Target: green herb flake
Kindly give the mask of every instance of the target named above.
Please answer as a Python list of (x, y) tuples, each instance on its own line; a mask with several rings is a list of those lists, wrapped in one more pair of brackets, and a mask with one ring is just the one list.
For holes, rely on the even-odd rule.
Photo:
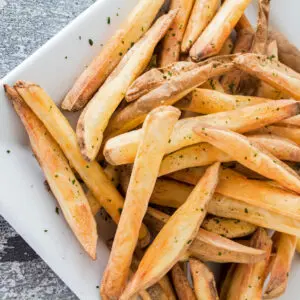
[(223, 254), (220, 252), (218, 252), (218, 255), (221, 256)]
[(97, 285), (96, 288), (99, 289), (99, 285)]
[(47, 233), (49, 231), (46, 229), (44, 229), (44, 232)]
[(56, 214), (60, 215), (59, 214), (59, 208), (57, 206), (55, 209)]
[(72, 182), (73, 186), (75, 183), (75, 179), (73, 179)]
[(248, 213), (248, 209), (246, 207), (244, 210), (245, 213)]
[(89, 39), (88, 41), (91, 47), (92, 46), (93, 46), (94, 43), (92, 39)]
[(111, 24), (111, 18), (109, 17), (107, 17), (107, 24)]
[(9, 154), (11, 151), (10, 150), (7, 150), (5, 151)]
[(118, 212), (121, 214), (123, 209), (122, 208), (118, 208)]
[(124, 54), (121, 52), (119, 52), (119, 56), (122, 56)]
[(189, 244), (193, 241), (191, 240), (189, 240), (188, 239), (187, 244)]

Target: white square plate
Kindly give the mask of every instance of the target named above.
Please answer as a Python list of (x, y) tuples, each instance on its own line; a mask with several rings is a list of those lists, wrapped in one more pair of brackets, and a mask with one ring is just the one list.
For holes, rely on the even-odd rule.
[[(46, 190), (43, 183), (44, 177), (37, 163), (32, 155), (27, 136), (19, 120), (5, 96), (1, 84), (0, 93), (0, 185), (0, 213), (75, 293), (81, 299), (99, 299), (99, 293), (98, 286), (107, 261), (109, 252), (104, 244), (112, 230), (106, 223), (100, 224), (99, 233), (100, 237), (97, 252), (98, 259), (94, 261), (90, 260), (83, 252), (80, 246), (65, 222), (62, 216), (55, 213), (56, 203), (53, 198)], [(21, 79), (38, 83), (50, 94), (58, 105), (62, 98), (72, 85), (75, 79), (101, 48), (101, 44), (108, 39), (138, 1), (134, 0), (99, 0), (30, 57), (4, 78), (2, 83), (13, 84), (16, 80)], [(283, 33), (300, 48), (300, 20), (299, 16), (300, 4), (298, 0), (272, 1), (271, 24)], [(299, 299), (300, 288), (297, 282), (300, 277), (300, 259), (296, 256), (290, 276), (288, 290), (281, 299)], [(255, 6), (250, 6), (247, 12), (251, 20), (255, 20)], [(88, 42), (89, 38), (95, 42), (92, 48)], [(107, 24), (107, 17), (111, 17), (111, 25)]]

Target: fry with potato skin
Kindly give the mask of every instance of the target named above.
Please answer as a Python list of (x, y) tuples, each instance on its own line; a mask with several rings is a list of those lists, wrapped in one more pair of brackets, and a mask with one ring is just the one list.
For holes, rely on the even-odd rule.
[(249, 0), (227, 0), (221, 7), (217, 13), (212, 20), (199, 37), (192, 47), (190, 51), (190, 55), (194, 61), (198, 61), (207, 57), (217, 54), (221, 49), (224, 43), (228, 37), (242, 15), (244, 11), (251, 1)]
[[(196, 237), (187, 251), (190, 257), (195, 257), (204, 261), (210, 261), (224, 263), (224, 262), (253, 263), (261, 260), (265, 257), (265, 253), (256, 249), (246, 247), (228, 239), (217, 234), (200, 228)], [(145, 218), (145, 222), (150, 228), (156, 232), (159, 232), (166, 222), (169, 220), (170, 216), (149, 206)]]
[(130, 85), (142, 72), (150, 60), (155, 47), (159, 41), (165, 34), (172, 22), (177, 12), (173, 10), (159, 18), (151, 28), (129, 51), (123, 58), (117, 67), (104, 84), (93, 97), (80, 116), (77, 124), (76, 133), (81, 152), (87, 161), (91, 161), (95, 159), (99, 151), (102, 141), (104, 131), (112, 115), (124, 97), (127, 89)]
[[(155, 282), (168, 272), (177, 261), (186, 251), (190, 244), (194, 239), (205, 216), (207, 205), (213, 194), (218, 181), (218, 175), (220, 163), (216, 163), (208, 168), (205, 174), (200, 180), (186, 201), (171, 217), (159, 233), (147, 250), (140, 264), (138, 269), (133, 278), (129, 283), (120, 299), (127, 299), (141, 289), (149, 286)], [(157, 254), (157, 249), (161, 250)]]
[(108, 126), (108, 131), (106, 135), (110, 136), (115, 136), (135, 128), (143, 122), (148, 112), (161, 105), (172, 105), (180, 99), (185, 96), (195, 88), (205, 82), (210, 78), (224, 73), (231, 69), (231, 62), (220, 62), (212, 60), (211, 62), (185, 72), (178, 76), (174, 76), (170, 72), (169, 79), (165, 83), (152, 90), (148, 93), (144, 95), (136, 101), (130, 104), (114, 116), (111, 120)]
[(216, 287), (216, 285), (213, 273), (206, 267), (203, 263), (196, 259), (191, 259), (189, 260), (193, 281), (194, 291), (196, 295), (197, 300), (217, 300), (219, 299)]
[(230, 265), (228, 269), (224, 280), (221, 285), (220, 292), (220, 300), (226, 300), (227, 298), (228, 291), (230, 287), (232, 279), (232, 277), (234, 273), (236, 267), (236, 263), (235, 265), (234, 263)]
[(283, 137), (275, 136), (277, 135), (267, 134), (258, 134), (256, 135), (249, 135), (247, 136), (250, 141), (253, 141), (258, 144), (264, 148), (277, 158), (281, 160), (300, 162), (300, 149), (298, 145), (292, 141)]
[(253, 76), (254, 76), (267, 83), (273, 87), (290, 95), (296, 100), (300, 100), (300, 74), (291, 69), (285, 65), (276, 60), (271, 58), (264, 55), (255, 54), (251, 53), (245, 53), (247, 54), (242, 54), (235, 58), (234, 62), (237, 67)]
[(227, 111), (232, 110), (239, 108), (257, 104), (267, 102), (268, 99), (258, 97), (237, 95), (232, 95), (220, 92), (219, 91), (200, 88), (195, 88), (192, 92), (190, 97), (186, 97), (178, 101), (174, 106), (182, 110), (192, 111), (203, 114), (208, 114)]
[(207, 216), (203, 222), (201, 227), (208, 231), (216, 233), (222, 236), (230, 239), (235, 238), (243, 237), (251, 234), (255, 231), (257, 227), (254, 225), (247, 222), (242, 222), (238, 220), (234, 219), (230, 219), (217, 217), (213, 216)]
[(15, 89), (7, 85), (4, 85), (5, 92), (12, 103), (15, 110), (22, 122), (28, 134), (33, 152), (39, 164), (43, 171), (50, 188), (53, 194), (57, 200), (68, 224), (85, 251), (89, 254), (92, 259), (96, 259), (96, 247), (98, 235), (97, 234), (96, 223), (83, 190), (80, 184), (76, 178), (66, 158), (56, 142), (42, 123), (35, 115), (19, 95)]
[(193, 130), (202, 138), (226, 153), (230, 153), (234, 160), (235, 160), (252, 170), (266, 177), (274, 180), (283, 186), (291, 190), (300, 193), (300, 178), (297, 173), (258, 144), (248, 139), (244, 136), (226, 129), (213, 128), (213, 127), (198, 126)]
[(174, 287), (175, 287), (176, 293), (179, 299), (180, 300), (195, 300), (197, 299), (195, 294), (193, 290), (190, 286), (187, 278), (179, 263), (176, 263), (173, 267), (171, 271), (171, 275)]
[[(123, 206), (123, 199), (112, 183), (107, 177), (100, 165), (96, 161), (87, 163), (82, 156), (78, 145), (75, 133), (69, 123), (46, 92), (37, 85), (19, 81), (16, 83), (15, 88), (27, 104), (42, 122), (59, 145), (72, 166), (78, 173), (94, 196), (105, 209), (115, 222), (118, 223), (120, 216), (120, 212)], [(144, 226), (141, 228), (140, 241), (145, 243), (149, 242), (149, 233)]]
[[(277, 100), (238, 109), (231, 111), (184, 119), (178, 121), (175, 126), (168, 145), (167, 153), (173, 152), (181, 148), (189, 146), (203, 141), (204, 140), (194, 133), (192, 129), (200, 123), (217, 126), (221, 126), (243, 133), (249, 131), (258, 129), (268, 125), (282, 120), (297, 114), (299, 110), (297, 102), (292, 100)], [(132, 163), (136, 154), (137, 149), (141, 134), (141, 130), (135, 130), (110, 139), (107, 141), (103, 152), (106, 160), (112, 165), (116, 165)]]
[(219, 4), (220, 0), (196, 0), (193, 7), (183, 38), (181, 45), (181, 51), (185, 53), (188, 52), (194, 43), (212, 19), (217, 11)]
[(288, 277), (290, 270), (292, 261), (295, 251), (297, 238), (294, 236), (282, 233), (276, 232), (275, 233), (272, 238), (273, 242), (273, 247), (276, 251), (275, 257), (272, 258), (271, 272), (269, 281), (263, 296), (264, 299), (271, 299), (276, 298), (283, 294), (286, 290), (288, 281)]
[(165, 36), (162, 42), (162, 48), (159, 57), (159, 66), (163, 67), (168, 65), (179, 60), (180, 51), (181, 43), (190, 14), (194, 1), (195, 0), (171, 0), (170, 6), (170, 10), (174, 9), (178, 9), (178, 12), (172, 23), (171, 27), (168, 32)]
[(168, 140), (174, 125), (180, 115), (180, 110), (169, 106), (163, 106), (150, 112), (143, 125), (143, 135), (134, 164), (132, 174), (130, 180), (122, 213), (115, 236), (109, 260), (101, 284), (101, 295), (110, 299), (119, 298), (126, 284), (132, 256), (138, 240), (138, 235), (148, 204), (149, 199), (152, 193), (158, 173), (160, 164), (165, 151)]
[(66, 96), (62, 104), (62, 108), (71, 111), (78, 110), (85, 106), (87, 102), (91, 99), (93, 95), (118, 64), (122, 57), (120, 53), (125, 54), (128, 50), (148, 29), (152, 23), (164, 1), (162, 0), (155, 0), (151, 1), (145, 0), (141, 0), (136, 6), (118, 31), (111, 37), (102, 50), (93, 60), (86, 70), (84, 70)]
[[(221, 83), (226, 93), (232, 94), (236, 94), (239, 92), (239, 88), (240, 82), (248, 74), (246, 74), (242, 71), (238, 69), (236, 69), (232, 71), (225, 74), (224, 75), (221, 80)], [(254, 34), (252, 29), (244, 28), (246, 29), (238, 30), (237, 32), (237, 36), (234, 49), (233, 52), (235, 54), (240, 53), (244, 53), (249, 51), (251, 47), (253, 39)]]
[(273, 30), (272, 29), (269, 33), (269, 38), (272, 40), (276, 40), (279, 52), (279, 59), (280, 61), (296, 71), (296, 72), (300, 73), (300, 53), (299, 49), (288, 41), (286, 37), (281, 33), (277, 31)]
[(261, 299), (263, 286), (267, 273), (268, 263), (271, 251), (272, 246), (272, 242), (267, 233), (263, 228), (259, 228), (256, 232), (252, 237), (250, 243), (251, 246), (256, 248), (265, 250), (267, 253), (266, 259), (262, 261), (255, 264), (240, 264), (236, 266), (234, 274), (233, 273), (231, 284), (227, 294), (227, 299), (231, 299), (233, 300), (238, 299), (242, 300), (247, 299)]

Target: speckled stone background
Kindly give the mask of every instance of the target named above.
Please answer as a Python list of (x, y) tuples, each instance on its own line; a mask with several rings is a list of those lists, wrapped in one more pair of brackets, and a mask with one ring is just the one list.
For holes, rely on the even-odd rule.
[[(93, 0), (80, 0), (76, 1), (66, 0), (0, 0), (0, 77), (2, 77), (15, 67), (53, 36), (78, 15), (94, 2)], [(0, 299), (17, 299), (21, 300), (26, 299), (60, 299), (69, 300), (78, 299), (23, 240), (9, 225), (0, 215)]]

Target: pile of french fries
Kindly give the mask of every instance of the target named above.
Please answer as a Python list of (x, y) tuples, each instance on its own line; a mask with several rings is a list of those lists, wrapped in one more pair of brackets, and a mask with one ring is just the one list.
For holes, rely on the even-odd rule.
[[(251, 0), (171, 0), (169, 10), (161, 13), (164, 0), (140, 0), (125, 22), (79, 77), (62, 101), (61, 109), (71, 111), (82, 110), (75, 132), (47, 92), (35, 83), (20, 81), (4, 88), (28, 134), (33, 151), (71, 229), (86, 252), (95, 260), (98, 234), (95, 217), (103, 208), (118, 226), (113, 240), (107, 242), (111, 253), (101, 284), (100, 293), (102, 299), (123, 300), (139, 297), (143, 299), (270, 299), (278, 297), (286, 291), (292, 260), (296, 249), (300, 250), (300, 182), (298, 163), (300, 159), (300, 109), (296, 100), (300, 100), (300, 51), (281, 34), (268, 27), (270, 0), (258, 0), (257, 25), (254, 29), (243, 13)], [(217, 283), (206, 262), (223, 263), (223, 277)]]

